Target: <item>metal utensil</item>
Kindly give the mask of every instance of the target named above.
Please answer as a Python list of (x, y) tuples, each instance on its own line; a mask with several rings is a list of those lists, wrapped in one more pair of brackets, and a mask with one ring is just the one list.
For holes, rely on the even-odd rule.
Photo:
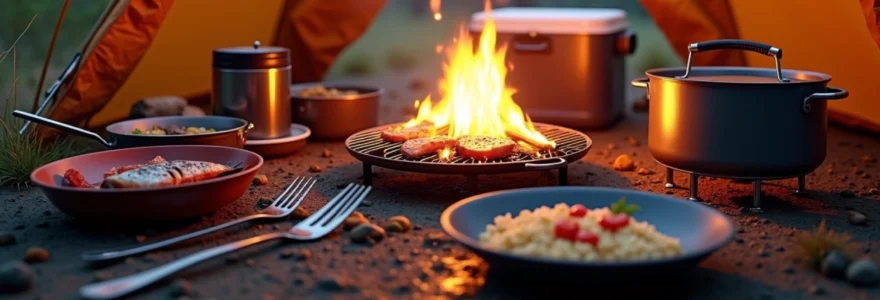
[[(18, 110), (14, 110), (12, 115), (16, 117), (31, 121), (71, 133), (78, 134), (97, 141), (111, 149), (150, 146), (173, 145), (209, 145), (242, 148), (246, 141), (246, 134), (254, 125), (242, 119), (220, 116), (173, 116), (145, 118), (113, 123), (105, 128), (110, 135), (110, 139), (106, 140), (96, 133), (71, 125), (37, 115)], [(215, 129), (215, 132), (195, 134), (173, 135), (147, 135), (130, 133), (136, 128), (143, 129), (152, 128), (153, 126), (166, 127), (171, 125), (189, 127), (202, 127)]]
[(351, 214), (372, 189), (369, 187), (351, 183), (342, 192), (328, 202), (323, 208), (285, 232), (270, 233), (246, 239), (201, 251), (164, 265), (146, 271), (107, 281), (85, 285), (80, 290), (81, 297), (91, 299), (107, 299), (121, 297), (144, 287), (188, 267), (208, 259), (243, 248), (264, 242), (277, 239), (283, 239), (305, 241), (321, 238), (339, 226), (345, 218)]
[(291, 214), (302, 201), (311, 189), (315, 182), (313, 178), (309, 178), (297, 177), (274, 201), (274, 202), (261, 213), (241, 218), (222, 224), (172, 238), (167, 239), (131, 248), (123, 248), (108, 250), (89, 251), (82, 253), (81, 258), (86, 261), (103, 261), (121, 258), (153, 250), (194, 238), (242, 223), (260, 219), (272, 219), (283, 218)]
[[(342, 140), (354, 133), (378, 125), (380, 96), (385, 92), (382, 88), (376, 87), (328, 83), (304, 83), (290, 86), (290, 96), (293, 122), (299, 123), (309, 127), (312, 133), (310, 138), (320, 140)], [(323, 86), (327, 89), (335, 89), (343, 91), (357, 91), (355, 95), (323, 96), (301, 96), (299, 91), (319, 85)], [(328, 122), (328, 120), (345, 120), (345, 122)]]

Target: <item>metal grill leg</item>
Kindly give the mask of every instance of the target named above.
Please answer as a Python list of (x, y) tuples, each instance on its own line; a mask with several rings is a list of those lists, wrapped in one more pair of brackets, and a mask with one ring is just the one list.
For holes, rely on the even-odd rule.
[(669, 168), (667, 168), (666, 173), (666, 182), (665, 187), (667, 188), (671, 188), (675, 187), (674, 180), (674, 173), (673, 169)]
[(371, 186), (372, 184), (372, 165), (364, 163), (363, 164), (363, 184), (367, 186)]
[(694, 201), (699, 201), (698, 194), (698, 185), (699, 175), (692, 173), (690, 177), (690, 195), (689, 200)]
[(563, 166), (558, 169), (558, 177), (559, 185), (562, 186), (568, 185), (568, 168), (567, 166)]
[(761, 190), (761, 180), (755, 180), (753, 189), (754, 189), (753, 203), (753, 207), (749, 209), (751, 212), (755, 212), (757, 213), (762, 212), (762, 210), (760, 206)]
[(796, 191), (795, 190), (795, 194), (800, 195), (806, 194), (805, 183), (805, 176), (800, 176), (796, 179), (798, 179), (798, 187)]

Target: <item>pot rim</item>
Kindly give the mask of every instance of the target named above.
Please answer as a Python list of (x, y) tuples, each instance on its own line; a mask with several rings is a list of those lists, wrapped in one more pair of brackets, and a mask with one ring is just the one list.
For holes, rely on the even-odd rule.
[[(683, 79), (676, 76), (660, 75), (657, 73), (666, 72), (672, 72), (681, 75), (685, 73), (686, 67), (669, 67), (667, 68), (660, 68), (650, 69), (644, 72), (652, 80), (659, 80), (670, 81), (679, 83), (694, 84), (717, 85), (752, 86), (766, 86), (811, 85), (819, 83), (827, 84), (831, 80), (831, 76), (826, 74), (812, 71), (799, 70), (793, 69), (782, 69), (783, 78), (797, 78), (797, 80), (786, 82), (773, 81), (767, 82), (739, 82), (731, 81), (727, 82), (699, 80), (699, 74)], [(752, 72), (768, 72), (772, 74), (776, 74), (776, 69), (770, 68), (742, 67), (728, 67), (707, 66), (703, 67), (692, 67), (691, 72), (707, 72), (711, 71), (722, 72), (737, 72), (741, 73)], [(800, 79), (810, 77), (819, 79)]]
[[(111, 124), (105, 127), (105, 130), (115, 137), (116, 136), (120, 136), (150, 139), (180, 139), (188, 137), (217, 136), (227, 134), (233, 132), (238, 132), (248, 127), (249, 122), (243, 119), (239, 118), (215, 115), (207, 115), (205, 116), (172, 116), (152, 117), (129, 120), (122, 121)], [(147, 120), (151, 121), (172, 120), (176, 119), (178, 120), (187, 119), (225, 119), (237, 122), (239, 125), (235, 127), (224, 130), (218, 130), (212, 132), (193, 134), (171, 135), (155, 135), (133, 134), (129, 132), (122, 132), (111, 130), (111, 127), (123, 126), (124, 124)]]
[[(384, 93), (384, 88), (375, 86), (339, 83), (311, 82), (309, 83), (294, 84), (290, 86), (290, 95), (291, 99), (304, 100), (333, 101), (337, 101), (342, 100), (346, 101), (367, 99), (380, 97), (379, 96)], [(359, 93), (355, 95), (348, 95), (328, 97), (305, 97), (296, 95), (296, 91), (309, 87), (319, 85), (326, 88), (347, 89), (354, 89), (368, 91), (363, 93)]]

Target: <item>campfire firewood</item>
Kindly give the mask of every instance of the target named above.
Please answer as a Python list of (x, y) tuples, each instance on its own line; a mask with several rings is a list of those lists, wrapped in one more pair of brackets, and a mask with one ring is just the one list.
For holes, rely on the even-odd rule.
[(512, 139), (519, 142), (520, 141), (524, 142), (540, 150), (552, 150), (556, 147), (555, 143), (551, 141), (548, 143), (543, 143), (532, 138), (512, 131), (505, 131), (506, 135)]

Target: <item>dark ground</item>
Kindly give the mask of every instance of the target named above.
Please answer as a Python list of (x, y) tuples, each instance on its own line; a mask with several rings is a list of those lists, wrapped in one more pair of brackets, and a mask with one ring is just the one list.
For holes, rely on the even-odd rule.
[[(870, 188), (880, 188), (880, 164), (862, 162), (863, 155), (880, 156), (880, 139), (833, 128), (829, 132), (828, 158), (823, 165), (807, 178), (808, 196), (792, 196), (796, 179), (767, 182), (764, 186), (763, 214), (749, 213), (753, 185), (722, 179), (703, 178), (700, 184), (700, 196), (710, 205), (733, 217), (740, 231), (739, 238), (708, 258), (693, 274), (655, 282), (625, 282), (612, 287), (573, 282), (502, 279), (471, 253), (442, 237), (435, 246), (442, 209), (475, 192), (557, 184), (555, 171), (503, 175), (481, 176), (478, 191), (467, 191), (464, 176), (427, 175), (375, 168), (374, 189), (359, 210), (379, 225), (393, 215), (406, 215), (421, 229), (394, 235), (372, 247), (352, 244), (343, 233), (312, 243), (271, 243), (237, 252), (234, 259), (218, 258), (177, 275), (192, 283), (192, 298), (237, 299), (335, 299), (428, 298), (432, 295), (455, 298), (505, 299), (546, 298), (556, 295), (593, 295), (597, 293), (653, 299), (809, 299), (878, 299), (880, 288), (860, 289), (841, 281), (826, 278), (792, 261), (794, 231), (812, 229), (824, 218), (833, 230), (850, 233), (858, 243), (859, 252), (880, 261), (880, 233), (874, 220), (880, 220), (879, 195), (867, 195)], [(271, 184), (252, 188), (242, 199), (209, 216), (188, 222), (131, 226), (87, 223), (67, 217), (51, 205), (38, 190), (0, 189), (0, 232), (13, 232), (19, 241), (15, 245), (0, 247), (1, 261), (21, 259), (26, 248), (38, 245), (51, 251), (49, 262), (32, 264), (37, 279), (35, 287), (12, 298), (75, 299), (78, 287), (102, 276), (122, 276), (161, 264), (203, 248), (271, 231), (289, 228), (292, 222), (258, 225), (248, 225), (182, 246), (101, 266), (90, 266), (78, 259), (80, 252), (136, 244), (136, 236), (145, 236), (147, 241), (161, 239), (255, 213), (259, 197), (273, 197), (292, 176), (307, 175), (317, 177), (318, 183), (302, 205), (313, 212), (349, 182), (360, 182), (361, 164), (347, 154), (342, 143), (312, 143), (290, 158), (267, 161), (261, 172), (269, 176)], [(569, 172), (571, 185), (622, 187), (664, 193), (663, 170), (651, 157), (646, 146), (646, 115), (636, 113), (607, 131), (588, 131), (595, 144), (586, 158), (571, 165)], [(626, 153), (633, 157), (637, 165), (656, 172), (652, 175), (611, 171), (610, 164), (617, 155)], [(171, 299), (172, 279), (136, 294), (137, 299)], [(383, 115), (388, 121), (404, 109), (389, 103), (411, 103), (411, 99), (388, 97)], [(864, 213), (871, 220), (868, 226), (853, 226), (846, 221), (848, 208)], [(688, 175), (677, 173), (676, 184), (688, 187)], [(689, 194), (683, 187), (670, 191), (682, 199)], [(641, 146), (632, 146), (624, 140), (629, 135), (641, 141)], [(286, 249), (294, 249), (297, 254), (287, 259), (279, 255)], [(848, 189), (855, 192), (855, 198), (842, 198), (840, 191)], [(323, 173), (309, 173), (310, 165), (321, 165)], [(333, 158), (321, 158), (323, 148), (332, 151)], [(333, 292), (333, 281), (349, 288)], [(815, 295), (809, 291), (820, 286), (825, 295)], [(311, 254), (303, 259), (301, 252), (307, 250)], [(869, 175), (856, 175), (855, 168)]]

